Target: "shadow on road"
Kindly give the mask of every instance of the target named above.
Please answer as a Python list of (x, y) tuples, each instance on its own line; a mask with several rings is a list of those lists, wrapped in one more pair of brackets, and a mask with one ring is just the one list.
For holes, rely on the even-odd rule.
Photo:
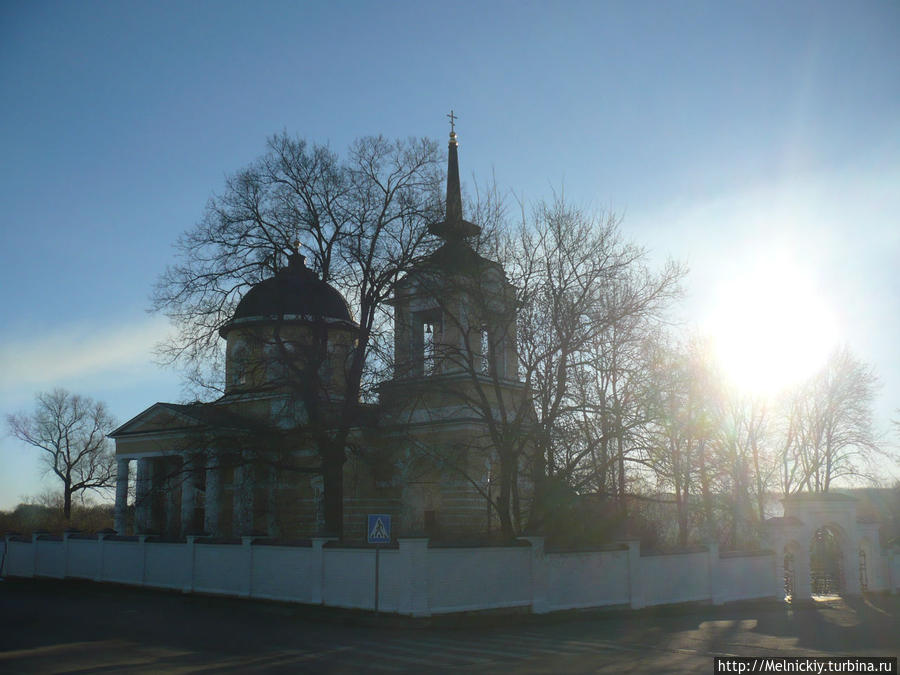
[(0, 672), (54, 672), (67, 671), (192, 672), (213, 667), (216, 671), (315, 672), (403, 671), (554, 672), (644, 672), (658, 670), (690, 672), (711, 667), (714, 655), (767, 656), (858, 655), (896, 656), (900, 639), (900, 596), (877, 595), (848, 599), (834, 598), (797, 607), (771, 601), (713, 607), (702, 605), (541, 617), (499, 615), (432, 624), (292, 605), (172, 593), (96, 584), (8, 579), (0, 583)]

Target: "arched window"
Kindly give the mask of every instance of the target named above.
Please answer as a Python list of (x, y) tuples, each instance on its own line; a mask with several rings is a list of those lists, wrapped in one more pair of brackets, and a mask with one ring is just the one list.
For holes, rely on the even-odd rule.
[(241, 386), (246, 385), (248, 381), (249, 359), (249, 353), (245, 344), (238, 342), (233, 347), (231, 351), (231, 369), (230, 386)]
[(438, 360), (437, 347), (441, 339), (441, 316), (439, 308), (414, 313), (413, 334), (414, 345), (413, 350), (413, 356), (414, 374), (429, 376), (438, 373)]

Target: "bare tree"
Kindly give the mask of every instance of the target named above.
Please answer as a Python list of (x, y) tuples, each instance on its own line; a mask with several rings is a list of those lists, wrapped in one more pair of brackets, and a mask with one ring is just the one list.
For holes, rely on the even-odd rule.
[[(583, 386), (585, 380), (596, 377), (598, 345), (617, 328), (636, 342), (675, 294), (683, 270), (671, 264), (659, 275), (647, 271), (644, 251), (626, 242), (619, 231), (619, 219), (611, 214), (590, 215), (558, 198), (551, 203), (539, 203), (517, 226), (502, 225), (476, 243), (476, 249), (503, 263), (501, 267), (482, 258), (482, 268), (452, 280), (443, 277), (432, 284), (448, 330), (460, 339), (443, 340), (440, 356), (446, 368), (468, 375), (456, 395), (485, 433), (473, 442), (480, 448), (491, 448), (496, 464), (491, 494), (485, 494), (498, 514), (502, 533), (508, 537), (522, 529), (522, 499), (518, 489), (523, 472), (535, 489), (530, 527), (541, 527), (548, 478), (557, 478), (580, 490), (579, 479), (598, 442), (608, 439), (576, 438), (598, 415), (594, 393)], [(465, 313), (461, 316), (455, 299), (466, 297)], [(516, 297), (501, 299), (503, 286)], [(616, 344), (624, 352), (627, 344), (624, 336)], [(624, 380), (624, 358), (618, 376)], [(437, 292), (450, 287), (452, 293)], [(619, 435), (624, 438), (624, 421)]]
[(822, 369), (799, 387), (792, 399), (787, 427), (789, 431), (783, 456), (785, 493), (801, 491), (828, 492), (835, 480), (843, 478), (873, 480), (875, 476), (874, 460), (883, 453), (873, 430), (872, 405), (878, 382), (871, 368), (856, 358), (846, 346), (834, 351)]
[(737, 548), (757, 540), (761, 532), (760, 527), (765, 519), (765, 503), (768, 490), (772, 486), (778, 470), (772, 450), (773, 437), (771, 404), (763, 397), (742, 395), (733, 390), (722, 390), (720, 425), (718, 440), (719, 449), (717, 459), (720, 469), (722, 490), (730, 495), (728, 508), (723, 514), (730, 526), (729, 540), (732, 547)]
[(116, 425), (103, 403), (60, 389), (50, 392), (37, 394), (34, 412), (6, 416), (11, 435), (43, 451), (42, 457), (49, 471), (59, 478), (63, 485), (63, 510), (66, 521), (71, 517), (72, 496), (90, 490), (100, 492), (115, 485), (116, 463), (107, 435)]
[(648, 414), (652, 409), (643, 403), (650, 394), (652, 369), (649, 360), (649, 349), (666, 322), (669, 307), (679, 293), (679, 281), (685, 270), (670, 260), (658, 273), (651, 272), (641, 259), (637, 259), (613, 278), (605, 281), (602, 305), (603, 318), (596, 323), (601, 329), (588, 344), (579, 367), (577, 398), (573, 409), (578, 415), (577, 425), (583, 450), (572, 459), (590, 456), (590, 461), (577, 466), (580, 474), (600, 493), (614, 500), (620, 517), (627, 517), (628, 465), (646, 465), (640, 437), (651, 420)]
[(579, 492), (592, 489), (617, 494), (623, 512), (626, 487), (625, 465), (628, 460), (630, 438), (642, 419), (635, 402), (646, 372), (641, 344), (663, 319), (672, 300), (677, 297), (684, 268), (669, 261), (658, 273), (649, 269), (644, 250), (628, 242), (621, 234), (619, 218), (611, 213), (589, 214), (558, 198), (553, 202), (539, 204), (515, 234), (508, 254), (511, 281), (520, 289), (520, 312), (518, 327), (520, 370), (533, 393), (537, 427), (534, 475), (539, 505), (544, 482), (548, 479), (561, 480)]
[(653, 363), (653, 386), (645, 403), (651, 407), (649, 415), (652, 422), (646, 436), (648, 463), (654, 474), (658, 491), (672, 491), (677, 512), (678, 542), (680, 546), (687, 546), (692, 513), (697, 511), (696, 504), (698, 497), (704, 538), (714, 536), (716, 527), (714, 493), (719, 485), (719, 470), (717, 458), (717, 442), (721, 421), (718, 395), (704, 342), (695, 338), (683, 345), (659, 344)]
[(165, 359), (183, 369), (192, 383), (207, 390), (222, 391), (223, 355), (218, 331), (229, 321), (243, 293), (263, 279), (278, 273), (299, 242), (312, 254), (312, 264), (322, 280), (334, 284), (349, 301), (359, 327), (341, 375), (345, 378), (339, 401), (322, 398), (321, 366), (328, 361), (329, 329), (318, 321), (311, 342), (305, 345), (302, 369), (293, 343), (276, 335), (275, 354), (281, 353), (296, 398), (306, 411), (302, 434), (316, 443), (324, 485), (326, 530), (341, 534), (343, 469), (351, 429), (359, 423), (361, 401), (369, 397), (369, 388), (390, 363), (387, 329), (391, 313), (385, 302), (392, 294), (395, 283), (427, 249), (426, 224), (437, 220), (440, 203), (440, 163), (436, 144), (427, 140), (389, 141), (381, 137), (366, 137), (352, 144), (344, 160), (327, 148), (281, 134), (270, 139), (265, 156), (227, 180), (224, 192), (209, 202), (204, 219), (178, 241), (179, 262), (164, 273), (157, 285), (153, 301), (153, 310), (167, 314), (179, 330), (177, 336), (160, 349)]
[(875, 460), (884, 454), (873, 432), (871, 406), (877, 381), (870, 368), (856, 359), (845, 347), (835, 351), (820, 371), (775, 401), (742, 396), (725, 388), (701, 342), (691, 341), (685, 346), (659, 348), (654, 372), (655, 394), (646, 398), (653, 421), (647, 438), (650, 464), (659, 491), (674, 493), (680, 545), (687, 544), (692, 517), (700, 516), (704, 536), (722, 536), (734, 546), (752, 544), (765, 517), (765, 501), (769, 488), (779, 485), (784, 494), (829, 491), (837, 480), (873, 480), (876, 474)]

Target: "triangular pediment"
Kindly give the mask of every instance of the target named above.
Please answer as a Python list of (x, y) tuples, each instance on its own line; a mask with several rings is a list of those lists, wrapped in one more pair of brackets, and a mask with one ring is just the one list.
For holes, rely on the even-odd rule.
[(176, 404), (156, 403), (119, 427), (109, 435), (114, 438), (130, 435), (197, 428), (203, 427), (203, 423), (195, 417), (180, 411)]

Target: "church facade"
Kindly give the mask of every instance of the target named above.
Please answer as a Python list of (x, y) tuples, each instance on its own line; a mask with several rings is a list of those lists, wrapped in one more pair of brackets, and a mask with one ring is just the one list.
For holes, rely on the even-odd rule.
[(294, 251), (287, 266), (250, 289), (240, 301), (230, 322), (219, 330), (225, 342), (225, 393), (216, 402), (187, 404), (156, 403), (113, 432), (118, 462), (115, 530), (125, 533), (130, 505), (134, 510), (133, 532), (154, 532), (172, 538), (201, 532), (217, 538), (258, 534), (292, 540), (326, 534), (323, 449), (350, 408), (355, 416), (342, 438), (342, 538), (364, 541), (367, 514), (391, 514), (394, 536), (425, 535), (440, 539), (469, 540), (497, 533), (501, 522), (493, 503), (513, 504), (517, 525), (526, 520), (533, 488), (526, 471), (517, 469), (511, 481), (509, 437), (518, 435), (515, 457), (523, 470), (529, 462), (525, 429), (533, 418), (529, 394), (517, 376), (515, 291), (500, 265), (479, 255), (470, 242), (481, 230), (462, 217), (456, 133), (451, 131), (448, 156), (446, 220), (428, 227), (443, 243), (398, 282), (393, 299), (394, 377), (380, 384), (377, 404), (347, 403), (346, 373), (358, 328), (342, 295), (307, 268), (303, 256)]

